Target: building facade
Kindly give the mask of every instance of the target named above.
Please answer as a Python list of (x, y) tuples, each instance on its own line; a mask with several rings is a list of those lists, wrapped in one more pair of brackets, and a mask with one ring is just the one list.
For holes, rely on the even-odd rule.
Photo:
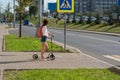
[(109, 11), (112, 6), (117, 5), (117, 0), (75, 0), (75, 10), (77, 13), (80, 12), (84, 13), (87, 12), (104, 12), (102, 13)]

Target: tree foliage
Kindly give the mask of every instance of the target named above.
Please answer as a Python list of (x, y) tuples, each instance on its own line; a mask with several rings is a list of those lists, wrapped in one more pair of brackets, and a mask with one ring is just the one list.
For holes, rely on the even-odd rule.
[(17, 6), (16, 4), (16, 12), (19, 13), (24, 13), (24, 11), (26, 7), (31, 5), (33, 2), (33, 0), (16, 0), (18, 4)]
[(5, 10), (6, 18), (6, 19), (9, 23), (11, 20), (11, 11), (10, 13), (11, 6), (10, 8), (10, 3), (8, 3)]
[(36, 15), (38, 11), (38, 7), (34, 5), (32, 6), (30, 6), (29, 9), (29, 14), (30, 16), (34, 15), (35, 16)]
[(95, 22), (96, 24), (100, 24), (101, 20), (100, 22), (100, 15), (98, 14), (96, 14), (96, 18)]

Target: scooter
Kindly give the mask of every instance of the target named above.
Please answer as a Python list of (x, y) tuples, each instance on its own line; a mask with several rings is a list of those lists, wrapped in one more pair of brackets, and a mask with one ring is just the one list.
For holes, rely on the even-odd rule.
[[(53, 53), (53, 46), (52, 37), (50, 38), (51, 42), (50, 52), (46, 58), (48, 61), (53, 60), (55, 60), (55, 55)], [(38, 55), (36, 54), (34, 54), (33, 57), (34, 60), (37, 60), (38, 59)]]

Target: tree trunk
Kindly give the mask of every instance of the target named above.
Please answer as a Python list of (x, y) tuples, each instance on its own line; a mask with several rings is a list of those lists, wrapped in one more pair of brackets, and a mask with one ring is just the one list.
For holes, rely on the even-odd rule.
[(20, 21), (19, 25), (20, 23), (19, 30), (19, 38), (23, 37), (22, 36), (21, 32), (22, 28), (22, 13), (20, 13)]

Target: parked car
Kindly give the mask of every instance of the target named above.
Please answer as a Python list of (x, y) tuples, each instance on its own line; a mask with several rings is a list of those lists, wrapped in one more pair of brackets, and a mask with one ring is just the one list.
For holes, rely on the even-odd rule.
[(109, 17), (104, 17), (106, 16), (102, 17), (101, 21), (102, 19), (102, 23), (108, 23)]
[(29, 22), (26, 18), (23, 23), (23, 25), (28, 25), (29, 23)]
[(92, 15), (91, 20), (92, 21), (96, 21), (97, 20), (95, 16), (94, 18)]
[(88, 21), (88, 18), (90, 17), (86, 16), (82, 16), (83, 20), (84, 21)]

